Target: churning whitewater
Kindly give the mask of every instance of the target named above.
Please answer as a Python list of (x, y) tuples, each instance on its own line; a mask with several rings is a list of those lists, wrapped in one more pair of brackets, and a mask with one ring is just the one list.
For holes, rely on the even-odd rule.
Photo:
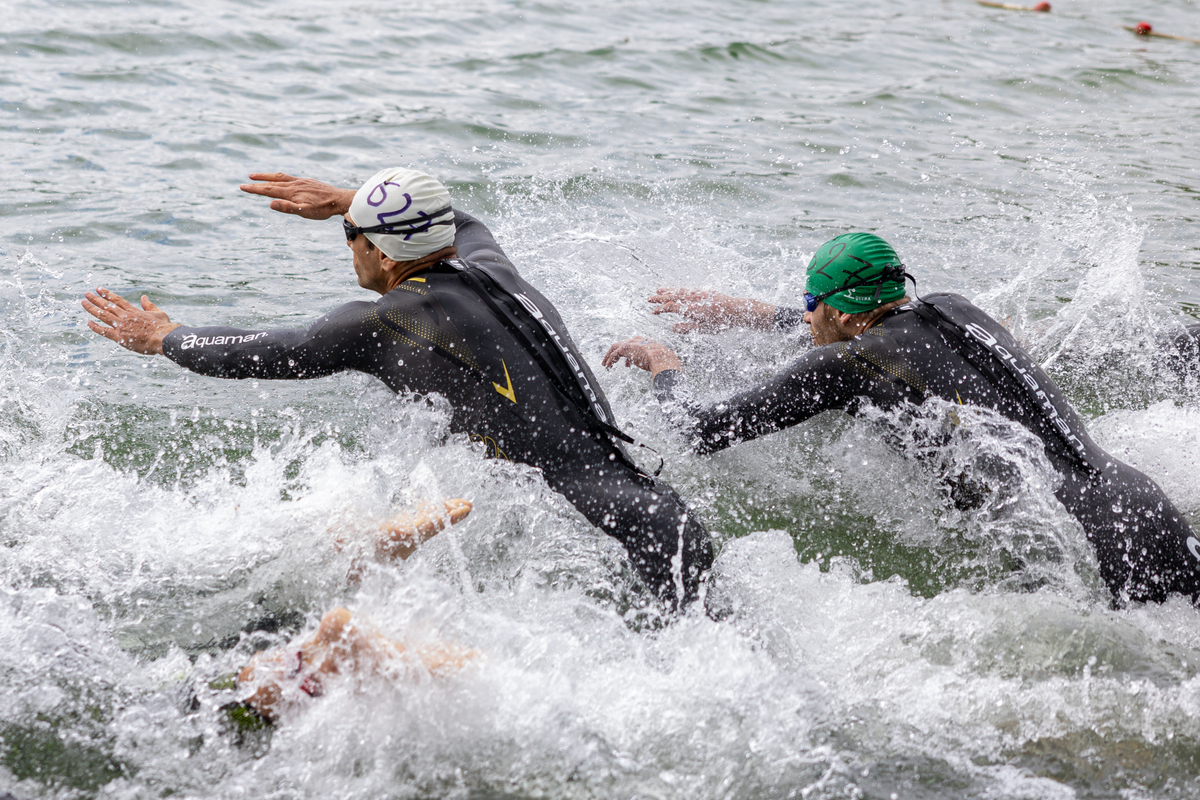
[[(1200, 317), (1195, 193), (1200, 189), (1197, 47), (1121, 26), (1200, 37), (1200, 17), (1188, 2), (1055, 1), (1051, 13), (1021, 13), (955, 0), (933, 5), (739, 0), (654, 6), (478, 0), (437, 7), (306, 1), (21, 2), (0, 22), (0, 791), (18, 798), (1193, 798), (1200, 791), (1200, 612), (1185, 598), (1115, 608), (1084, 531), (1055, 497), (1061, 477), (1036, 436), (992, 411), (927, 402), (920, 412), (831, 413), (707, 457), (694, 454), (662, 413), (644, 372), (599, 363), (610, 344), (638, 334), (670, 344), (700, 398), (713, 403), (778, 372), (813, 346), (808, 331), (681, 334), (646, 301), (659, 286), (685, 286), (803, 306), (805, 266), (823, 241), (853, 229), (893, 243), (921, 293), (959, 292), (1003, 324), (1060, 387), (1100, 447), (1153, 479), (1193, 526), (1200, 524), (1200, 364), (1162, 347)], [(487, 444), (453, 431), (445, 399), (398, 394), (360, 373), (306, 381), (224, 381), (131, 353), (93, 334), (78, 302), (99, 285), (136, 301), (143, 294), (183, 325), (299, 329), (342, 304), (374, 297), (358, 286), (340, 220), (310, 222), (274, 212), (238, 188), (250, 172), (281, 170), (352, 188), (391, 165), (425, 170), (492, 231), (524, 278), (556, 307), (623, 430), (650, 448), (713, 540), (717, 556), (701, 602), (679, 617), (647, 588), (622, 545), (588, 522), (535, 468), (485, 456)], [(272, 727), (231, 714), (232, 678), (256, 653), (310, 636), (325, 612), (344, 606), (366, 628), (415, 652), (444, 642), (476, 651), (459, 670), (398, 658), (300, 699)], [(364, 562), (358, 557), (384, 521), (424, 501), (464, 498), (471, 515), (425, 542), (411, 559)], [(993, 484), (975, 508), (959, 508), (943, 474)], [(193, 351), (241, 343), (194, 337)], [(659, 465), (651, 450), (632, 451), (651, 473)]]

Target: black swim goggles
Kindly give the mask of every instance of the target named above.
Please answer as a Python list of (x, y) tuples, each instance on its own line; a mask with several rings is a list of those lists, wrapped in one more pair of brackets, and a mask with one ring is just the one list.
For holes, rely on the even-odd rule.
[(423, 233), (436, 226), (453, 225), (453, 218), (441, 221), (433, 221), (437, 218), (453, 212), (449, 205), (428, 214), (421, 212), (419, 217), (365, 227), (352, 225), (343, 217), (343, 226), (348, 242), (353, 242), (359, 234), (372, 233), (381, 233), (408, 237), (415, 234)]
[[(884, 268), (878, 275), (848, 283), (836, 289), (815, 296), (808, 292), (804, 293), (805, 308), (808, 313), (814, 313), (819, 303), (833, 295), (862, 286), (875, 286), (874, 303), (878, 305), (883, 285), (889, 281), (909, 279), (916, 285), (916, 279), (906, 272), (904, 264), (894, 264)], [(846, 256), (863, 264), (868, 268), (875, 269), (874, 265), (863, 259), (850, 255)]]

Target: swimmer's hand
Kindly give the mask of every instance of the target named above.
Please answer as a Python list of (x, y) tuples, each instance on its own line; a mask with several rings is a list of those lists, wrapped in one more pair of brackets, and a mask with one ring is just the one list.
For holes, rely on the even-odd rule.
[(663, 370), (682, 370), (681, 362), (673, 351), (660, 343), (638, 336), (613, 344), (602, 358), (602, 365), (609, 370), (623, 358), (627, 366), (633, 366), (650, 371), (653, 377)]
[(347, 609), (335, 608), (323, 616), (315, 634), (306, 641), (294, 641), (287, 646), (256, 654), (237, 676), (237, 688), (247, 694), (243, 702), (265, 721), (276, 721), (282, 708), (303, 699), (302, 694), (317, 698), (324, 693), (326, 683), (332, 676), (362, 674), (382, 671), (392, 660), (409, 655), (416, 657), (431, 674), (440, 675), (461, 669), (480, 656), (480, 652), (449, 642), (420, 643), (410, 647), (403, 642), (392, 640), (357, 623)]
[(436, 505), (420, 504), (413, 513), (405, 512), (380, 526), (375, 555), (381, 559), (408, 559), (420, 545), (444, 529), (447, 523), (453, 525), (465, 518), (472, 509), (472, 503), (463, 499), (451, 499), (443, 502), (444, 511)]
[(140, 309), (120, 296), (102, 287), (94, 292), (86, 292), (82, 305), (84, 309), (99, 321), (88, 321), (88, 327), (95, 332), (136, 353), (158, 355), (163, 353), (162, 343), (165, 336), (180, 325), (171, 322), (167, 314), (163, 312), (143, 294)]
[(658, 288), (647, 300), (655, 306), (653, 314), (678, 313), (694, 321), (674, 324), (674, 331), (681, 333), (713, 333), (736, 327), (743, 327), (761, 330), (770, 330), (774, 328), (775, 306), (761, 301), (736, 298), (716, 292), (675, 287)]
[(354, 190), (342, 189), (316, 180), (296, 177), (281, 172), (271, 173), (250, 173), (249, 179), (263, 183), (240, 184), (240, 189), (245, 192), (275, 199), (270, 204), (270, 208), (278, 212), (297, 215), (311, 220), (324, 220), (334, 216), (347, 214), (355, 194)]

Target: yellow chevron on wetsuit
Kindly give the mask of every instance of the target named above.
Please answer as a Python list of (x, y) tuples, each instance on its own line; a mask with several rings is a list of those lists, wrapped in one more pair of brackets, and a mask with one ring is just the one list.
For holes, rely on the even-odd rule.
[[(668, 601), (685, 602), (699, 596), (701, 574), (712, 564), (712, 546), (700, 520), (668, 485), (644, 476), (610, 435), (598, 430), (587, 410), (566, 401), (553, 372), (560, 346), (568, 347), (574, 363), (563, 361), (563, 380), (587, 379), (608, 419), (612, 413), (585, 360), (568, 337), (565, 324), (552, 304), (519, 276), (485, 225), (457, 211), (455, 245), (469, 272), (444, 264), (435, 265), (372, 302), (358, 301), (345, 304), (302, 328), (251, 332), (224, 327), (178, 328), (164, 341), (164, 356), (200, 374), (226, 378), (284, 379), (315, 378), (353, 369), (376, 377), (394, 391), (447, 401), (435, 405), (449, 417), (449, 430), (482, 442), (493, 455), (537, 468), (547, 484), (595, 525), (624, 545), (637, 572), (653, 591)], [(484, 268), (498, 291), (496, 309), (466, 277)], [(521, 303), (517, 293), (543, 316), (503, 315), (503, 308)], [(541, 354), (551, 367), (538, 363)]]
[(497, 383), (493, 382), (494, 387), (498, 393), (514, 403), (517, 402), (511, 379), (509, 376), (506, 364), (502, 358), (502, 364), (504, 371), (507, 384), (507, 388), (502, 387)]

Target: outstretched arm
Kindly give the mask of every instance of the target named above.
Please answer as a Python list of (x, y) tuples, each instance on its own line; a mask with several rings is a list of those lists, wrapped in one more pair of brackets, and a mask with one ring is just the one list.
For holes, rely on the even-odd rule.
[(891, 382), (874, 377), (871, 371), (859, 367), (860, 359), (851, 352), (848, 343), (837, 343), (807, 353), (781, 372), (750, 389), (718, 403), (705, 406), (694, 399), (688, 382), (674, 353), (658, 343), (637, 337), (613, 345), (601, 362), (609, 369), (624, 357), (626, 363), (652, 372), (656, 397), (666, 413), (687, 432), (696, 452), (708, 453), (794, 425), (826, 410), (847, 408), (863, 397), (885, 405), (905, 398)]
[(98, 321), (87, 323), (95, 332), (135, 352), (147, 354), (162, 354), (184, 367), (200, 374), (226, 378), (292, 379), (323, 377), (346, 369), (369, 369), (373, 328), (367, 319), (374, 306), (364, 302), (349, 303), (303, 328), (263, 331), (254, 331), (221, 327), (186, 327), (172, 323), (166, 314), (143, 296), (140, 309), (114, 293), (102, 288), (96, 294), (88, 292), (82, 304)]
[(693, 321), (678, 323), (673, 327), (677, 332), (684, 333), (696, 332), (709, 333), (722, 331), (734, 327), (742, 327), (760, 330), (771, 330), (776, 328), (778, 308), (771, 304), (751, 299), (736, 298), (716, 292), (675, 287), (659, 289), (649, 297), (649, 302), (656, 306), (653, 314), (678, 313)]
[(233, 379), (254, 378), (272, 380), (317, 378), (348, 370), (375, 371), (373, 328), (370, 323), (375, 304), (360, 301), (348, 303), (300, 329), (248, 330), (220, 327), (179, 327), (163, 340), (163, 354), (181, 366), (203, 375)]
[(270, 204), (270, 208), (278, 212), (292, 214), (315, 220), (324, 220), (334, 216), (347, 214), (355, 194), (354, 190), (344, 189), (311, 179), (295, 177), (281, 172), (268, 173), (251, 173), (248, 178), (262, 183), (241, 184), (240, 189), (245, 192), (275, 199)]

